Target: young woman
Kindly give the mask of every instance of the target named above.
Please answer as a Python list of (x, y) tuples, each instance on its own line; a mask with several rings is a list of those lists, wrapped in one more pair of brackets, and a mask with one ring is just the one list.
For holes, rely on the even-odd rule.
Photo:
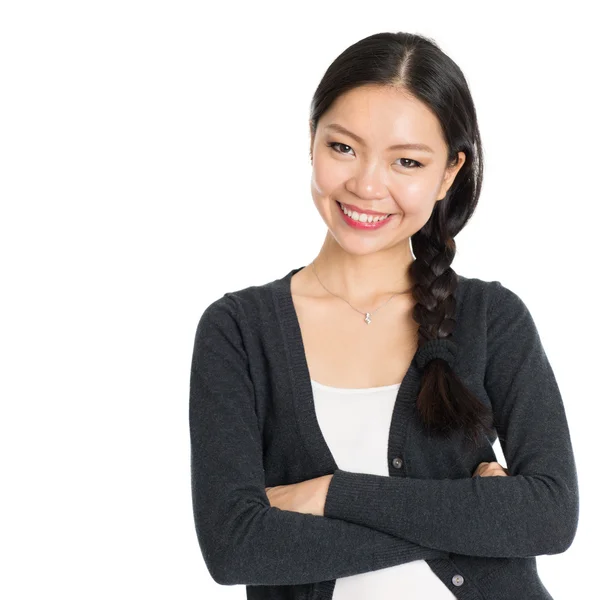
[[(309, 122), (313, 201), (328, 229), (322, 248), (312, 261), (271, 282), (224, 294), (205, 310), (197, 327), (190, 380), (190, 427), (194, 518), (201, 551), (212, 577), (221, 585), (245, 584), (248, 599), (459, 599), (552, 598), (537, 574), (535, 556), (563, 552), (571, 545), (577, 529), (579, 502), (575, 462), (561, 395), (531, 314), (518, 295), (498, 282), (460, 276), (451, 267), (456, 249), (454, 240), (476, 209), (482, 182), (482, 150), (474, 105), (462, 71), (431, 39), (403, 32), (374, 34), (350, 46), (329, 66), (314, 95)], [(497, 463), (492, 444), (499, 438), (508, 468)]]

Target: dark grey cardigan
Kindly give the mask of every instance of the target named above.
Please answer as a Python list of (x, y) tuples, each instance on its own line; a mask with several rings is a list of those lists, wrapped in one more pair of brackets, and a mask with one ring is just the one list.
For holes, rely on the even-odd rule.
[[(300, 266), (278, 280), (227, 293), (207, 306), (200, 318), (193, 347), (189, 406), (193, 513), (199, 545), (210, 575), (222, 585), (245, 584), (248, 599), (277, 599), (330, 600), (336, 579), (424, 558), (457, 599), (528, 600), (552, 598), (536, 573), (536, 555), (564, 553), (574, 539), (579, 519), (579, 495), (575, 462), (562, 397), (530, 312), (518, 295), (500, 283), (459, 276), (455, 340), (458, 350), (454, 371), (480, 400), (493, 407), (495, 426), (511, 476), (472, 478), (478, 463), (497, 461), (492, 446), (497, 436), (475, 450), (465, 449), (458, 435), (446, 441), (425, 436), (414, 408), (421, 376), (415, 356), (399, 389), (390, 426), (388, 446), (389, 476), (339, 470), (318, 424), (300, 328), (290, 292), (290, 279)], [(269, 504), (265, 487), (295, 483), (333, 472), (323, 516), (281, 510)]]

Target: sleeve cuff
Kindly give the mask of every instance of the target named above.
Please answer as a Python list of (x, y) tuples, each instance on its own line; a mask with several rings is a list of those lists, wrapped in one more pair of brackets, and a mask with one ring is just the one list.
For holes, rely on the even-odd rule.
[(377, 476), (369, 474), (351, 472), (336, 468), (330, 482), (324, 505), (324, 516), (348, 520), (360, 519), (359, 514), (362, 506), (370, 504), (368, 498), (374, 498), (378, 495)]

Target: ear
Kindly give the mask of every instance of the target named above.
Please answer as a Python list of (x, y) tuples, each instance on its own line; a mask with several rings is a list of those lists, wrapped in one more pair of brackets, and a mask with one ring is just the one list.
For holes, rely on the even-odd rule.
[(314, 135), (310, 123), (310, 119), (309, 121), (309, 132), (310, 144), (309, 151), (311, 163), (312, 165), (313, 157)]
[(450, 167), (446, 169), (439, 192), (438, 197), (435, 201), (443, 200), (445, 197), (447, 192), (450, 188), (456, 176), (461, 168), (465, 162), (466, 156), (464, 152), (458, 152), (457, 157), (456, 163)]

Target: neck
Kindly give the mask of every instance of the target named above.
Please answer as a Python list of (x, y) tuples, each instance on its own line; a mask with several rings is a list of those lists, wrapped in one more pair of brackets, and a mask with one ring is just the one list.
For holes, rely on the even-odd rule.
[[(320, 251), (313, 261), (319, 279), (329, 292), (324, 289), (315, 277), (315, 283), (321, 288), (324, 296), (330, 292), (343, 298), (355, 306), (371, 307), (387, 299), (393, 294), (410, 290), (413, 284), (408, 272), (409, 266), (414, 260), (411, 253), (408, 238), (405, 243), (399, 244), (393, 248), (362, 255), (351, 254), (342, 249), (338, 243), (328, 234)], [(412, 293), (406, 293), (399, 296), (412, 301)]]

